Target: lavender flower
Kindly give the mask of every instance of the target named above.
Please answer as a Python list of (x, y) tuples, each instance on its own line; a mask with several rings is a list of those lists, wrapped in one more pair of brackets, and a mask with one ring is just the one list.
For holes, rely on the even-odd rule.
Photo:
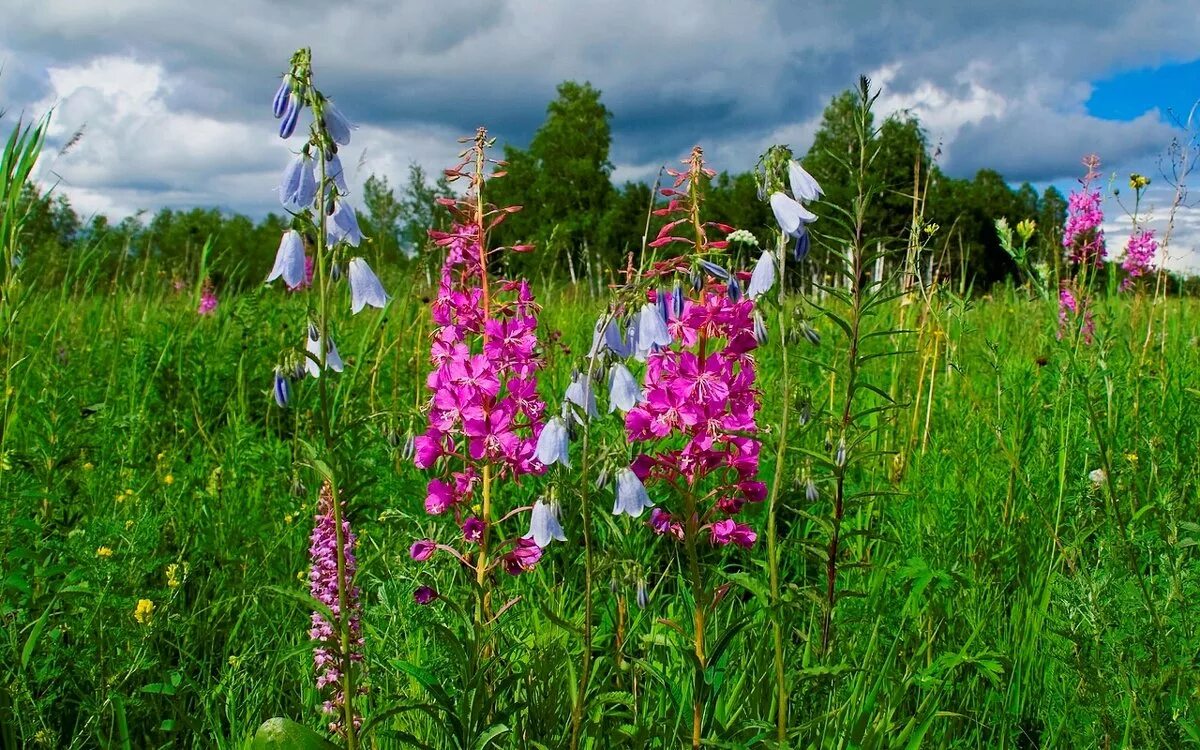
[(817, 217), (797, 201), (789, 197), (784, 192), (775, 192), (770, 195), (770, 204), (778, 224), (783, 232), (788, 235), (797, 238), (804, 232), (806, 224), (815, 221)]
[(669, 345), (672, 340), (671, 336), (655, 304), (647, 303), (641, 309), (637, 323), (637, 354), (639, 359), (643, 359), (655, 346), (664, 347)]
[(327, 368), (337, 372), (342, 372), (344, 366), (336, 347), (331, 338), (320, 336), (316, 326), (310, 323), (308, 330), (306, 349), (310, 357), (306, 359), (305, 366), (309, 375), (314, 378), (320, 378), (321, 346), (321, 340), (326, 341), (326, 349), (325, 364)]
[(547, 422), (538, 437), (535, 450), (535, 458), (544, 465), (549, 466), (556, 463), (569, 468), (568, 437), (567, 427), (561, 417), (551, 417)]
[(776, 272), (774, 259), (770, 251), (766, 250), (762, 253), (753, 270), (749, 284), (746, 291), (746, 295), (749, 299), (754, 300), (771, 289), (776, 281)]
[(316, 181), (314, 173), (313, 160), (307, 153), (301, 153), (286, 167), (283, 173), (279, 189), (281, 203), (283, 207), (293, 212), (298, 212), (311, 206), (316, 196)]
[(289, 230), (283, 233), (272, 271), (265, 281), (269, 283), (282, 276), (288, 287), (294, 287), (300, 284), (305, 278), (305, 257), (303, 241), (300, 234), (295, 230)]
[(287, 98), (287, 100), (280, 125), (279, 134), (282, 139), (289, 139), (294, 132), (298, 119), (300, 111), (303, 107), (300, 97), (293, 91)]
[(523, 538), (532, 541), (540, 548), (545, 548), (553, 541), (566, 541), (558, 516), (558, 507), (556, 503), (547, 503), (540, 499), (535, 502), (531, 513), (530, 530)]
[[(361, 623), (360, 588), (353, 585), (356, 569), (355, 536), (343, 513), (341, 522), (345, 579), (348, 583), (346, 598), (348, 612), (342, 612), (338, 589), (338, 567), (337, 528), (334, 518), (332, 489), (327, 481), (321, 491), (314, 528), (310, 538), (311, 567), (309, 577), (311, 596), (329, 608), (335, 622), (328, 621), (323, 613), (314, 611), (311, 616), (310, 638), (318, 643), (314, 648), (314, 663), (317, 689), (329, 697), (322, 706), (325, 714), (338, 717), (345, 699), (342, 686), (342, 670), (347, 660), (361, 663), (363, 642)], [(349, 654), (342, 653), (340, 635), (344, 628), (348, 633)], [(344, 729), (336, 717), (330, 724), (330, 730), (340, 734)], [(360, 719), (355, 715), (354, 722), (357, 729)]]
[(823, 194), (823, 190), (817, 182), (801, 165), (798, 161), (793, 159), (789, 163), (788, 169), (789, 173), (789, 181), (792, 192), (797, 201), (809, 202), (816, 200)]
[(341, 195), (345, 195), (349, 193), (348, 187), (345, 178), (345, 172), (340, 159), (336, 152), (332, 152), (327, 157), (325, 170), (326, 178), (332, 181), (335, 187)]
[(344, 146), (350, 144), (351, 130), (355, 128), (330, 100), (325, 100), (322, 107), (324, 126), (330, 137), (336, 143)]
[(275, 400), (279, 407), (283, 408), (287, 408), (290, 402), (291, 395), (290, 380), (280, 367), (276, 367), (274, 373), (273, 392)]
[(353, 257), (349, 262), (349, 281), (351, 289), (352, 305), (352, 313), (357, 315), (367, 304), (380, 309), (385, 307), (389, 299), (380, 281), (364, 259), (360, 257)]
[(362, 242), (363, 236), (359, 227), (355, 211), (350, 205), (343, 200), (337, 198), (333, 212), (329, 215), (326, 225), (327, 244), (331, 247), (344, 239), (350, 245), (356, 247)]
[(629, 370), (622, 364), (618, 362), (610, 367), (608, 379), (609, 393), (609, 414), (618, 409), (625, 413), (643, 401), (643, 394), (637, 381)]
[(290, 76), (285, 75), (282, 79), (279, 87), (273, 101), (273, 114), (276, 119), (281, 118), (284, 114), (291, 91), (290, 82)]
[(634, 472), (628, 468), (622, 468), (617, 473), (615, 497), (615, 501), (612, 513), (616, 515), (626, 514), (633, 518), (639, 517), (646, 508), (653, 507), (654, 503), (650, 501), (647, 491), (642, 482)]
[(582, 374), (577, 372), (565, 393), (564, 400), (574, 404), (583, 410), (590, 419), (598, 416), (595, 395), (591, 385)]

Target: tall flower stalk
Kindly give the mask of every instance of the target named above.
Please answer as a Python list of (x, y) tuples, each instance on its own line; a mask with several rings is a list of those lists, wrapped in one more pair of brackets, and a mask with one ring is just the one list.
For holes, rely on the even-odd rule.
[[(534, 539), (506, 532), (507, 524), (523, 512), (536, 510), (531, 503), (499, 512), (496, 502), (496, 483), (542, 473), (545, 465), (534, 456), (546, 406), (537, 394), (537, 374), (541, 366), (536, 333), (538, 308), (527, 282), (491, 278), (491, 256), (506, 248), (488, 249), (488, 232), (520, 207), (495, 207), (485, 201), (485, 182), (503, 175), (503, 164), (486, 156), (493, 142), (481, 127), (463, 153), (463, 161), (445, 172), (450, 181), (465, 180), (470, 184), (463, 199), (439, 199), (453, 214), (453, 224), (448, 232), (431, 231), (430, 236), (446, 253), (437, 296), (430, 307), (436, 328), (431, 347), (432, 370), (429, 375), (428, 430), (415, 439), (415, 465), (438, 473), (428, 484), (425, 510), (433, 516), (450, 515), (454, 520), (457, 540), (452, 544), (423, 539), (413, 546), (413, 558), (426, 561), (437, 551), (447, 552), (470, 570), (475, 594), (474, 623), (478, 644), (493, 615), (491, 596), (493, 574), (499, 567), (516, 576), (536, 566), (543, 549)], [(518, 253), (530, 249), (528, 245), (507, 248)], [(478, 514), (471, 512), (477, 500)]]
[[(350, 257), (363, 240), (337, 149), (349, 144), (353, 127), (328, 97), (314, 86), (310, 51), (305, 47), (293, 54), (289, 71), (283, 76), (272, 106), (282, 140), (289, 141), (297, 132), (303, 112), (311, 113), (308, 132), (282, 174), (279, 190), (280, 203), (292, 216), (291, 226), (283, 233), (268, 283), (281, 278), (289, 291), (304, 290), (308, 307), (303, 348), (286, 353), (274, 373), (273, 394), (280, 407), (286, 407), (294, 396), (290, 381), (309, 376), (317, 380), (318, 409), (313, 410), (320, 440), (309, 446), (309, 461), (323, 481), (312, 542), (313, 565), (309, 583), (314, 597), (329, 608), (335, 619), (330, 623), (321, 611), (313, 614), (314, 663), (319, 688), (326, 697), (322, 709), (331, 716), (330, 729), (344, 738), (348, 750), (357, 749), (361, 717), (354, 704), (359, 694), (362, 647), (353, 556), (353, 537), (346, 514), (347, 498), (340, 492), (338, 474), (344, 470), (338, 454), (338, 436), (329, 388), (329, 373), (342, 372), (344, 365), (333, 338), (333, 299), (337, 282), (347, 278), (353, 314), (367, 306), (385, 307), (389, 299), (376, 276), (361, 257)], [(341, 273), (348, 264), (351, 274)]]
[[(690, 590), (693, 622), (690, 647), (696, 669), (692, 687), (692, 747), (699, 747), (702, 740), (707, 666), (721, 654), (709, 651), (708, 621), (720, 599), (702, 564), (703, 551), (711, 547), (752, 547), (758, 534), (735, 518), (746, 503), (765, 500), (766, 486), (757, 479), (760, 444), (755, 436), (758, 400), (752, 351), (759, 345), (754, 321), (755, 303), (744, 295), (742, 283), (749, 274), (730, 273), (717, 262), (727, 241), (710, 239), (709, 232), (729, 233), (733, 228), (701, 219), (702, 185), (714, 172), (704, 166), (702, 150), (696, 146), (682, 170), (668, 170), (674, 185), (661, 190), (669, 204), (657, 213), (669, 219), (649, 247), (682, 247), (684, 253), (653, 264), (642, 277), (656, 288), (634, 287), (627, 341), (621, 342), (619, 328), (611, 344), (647, 361), (643, 385), (644, 402), (631, 407), (625, 417), (626, 436), (636, 452), (628, 468), (617, 470), (613, 514), (639, 518), (647, 509), (653, 533), (681, 544), (685, 579)], [(671, 498), (660, 506), (652, 500), (648, 487)]]

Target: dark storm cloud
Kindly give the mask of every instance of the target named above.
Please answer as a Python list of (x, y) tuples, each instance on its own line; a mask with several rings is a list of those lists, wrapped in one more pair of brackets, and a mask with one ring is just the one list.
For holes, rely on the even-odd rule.
[[(73, 113), (91, 119), (77, 157), (87, 165), (73, 179), (99, 195), (106, 183), (128, 185), (128, 170), (149, 170), (146, 181), (173, 187), (166, 193), (258, 211), (270, 206), (269, 188), (249, 195), (216, 195), (204, 187), (232, 169), (269, 176), (271, 122), (265, 111), (277, 77), (295, 46), (312, 45), (321, 85), (365, 128), (359, 140), (374, 160), (368, 169), (397, 170), (414, 158), (434, 170), (454, 151), (452, 137), (485, 122), (501, 139), (524, 145), (540, 121), (556, 84), (565, 79), (588, 80), (601, 89), (614, 117), (614, 163), (644, 166), (677, 159), (695, 142), (703, 142), (722, 168), (746, 169), (770, 140), (783, 137), (803, 149), (829, 96), (852, 85), (860, 72), (880, 72), (888, 107), (913, 107), (946, 151), (945, 169), (965, 176), (981, 166), (996, 167), (1012, 179), (1053, 180), (1072, 173), (1083, 150), (1112, 150), (1116, 160), (1148, 158), (1161, 148), (1166, 130), (1150, 115), (1126, 124), (1098, 120), (1084, 112), (1089, 82), (1120, 68), (1194, 56), (1200, 24), (1185, 0), (975, 3), (936, 0), (908, 3), (733, 2), (726, 0), (551, 2), (544, 0), (411, 0), (344, 3), (211, 0), (203, 3), (138, 0), (80, 3), (69, 0), (9, 0), (16, 23), (0, 29), (0, 54), (7, 62), (0, 89), (10, 110), (70, 93), (56, 90), (49, 69), (85, 68), (97, 60), (126, 59), (161, 72), (155, 88), (126, 107), (161, 107), (182, 132), (161, 132), (162, 144), (124, 149), (120, 131), (102, 132), (117, 114), (130, 129), (137, 126), (135, 114), (96, 102)], [(170, 148), (192, 149), (187, 116), (211, 121), (198, 160), (171, 155)], [(111, 157), (86, 152), (95, 142), (108, 145)], [(60, 122), (64, 138), (80, 123)], [(154, 206), (154, 195), (146, 194), (139, 205)], [(198, 174), (168, 173), (186, 165)], [(71, 179), (71, 163), (57, 165)]]

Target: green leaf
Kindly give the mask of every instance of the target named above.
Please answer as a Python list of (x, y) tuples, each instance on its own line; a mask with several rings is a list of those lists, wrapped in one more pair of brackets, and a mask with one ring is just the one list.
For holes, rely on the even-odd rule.
[(281, 717), (275, 717), (264, 722), (257, 731), (251, 743), (251, 750), (338, 750), (339, 746), (334, 744), (318, 733), (292, 720)]

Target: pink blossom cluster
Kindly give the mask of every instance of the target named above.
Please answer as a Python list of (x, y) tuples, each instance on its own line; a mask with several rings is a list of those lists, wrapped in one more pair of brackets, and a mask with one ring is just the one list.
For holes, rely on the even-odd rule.
[[(321, 708), (326, 715), (340, 717), (344, 700), (342, 683), (344, 659), (340, 641), (342, 627), (348, 627), (350, 660), (361, 663), (363, 642), (361, 623), (360, 588), (353, 584), (356, 570), (355, 536), (342, 509), (342, 522), (348, 613), (343, 615), (338, 593), (337, 536), (333, 510), (333, 493), (327, 481), (321, 491), (314, 528), (310, 537), (310, 553), (311, 567), (309, 575), (310, 593), (315, 599), (328, 607), (337, 622), (331, 622), (320, 612), (314, 611), (311, 616), (310, 638), (319, 644), (313, 649), (317, 689), (328, 696)], [(339, 718), (334, 718), (329, 725), (330, 732), (341, 733), (342, 726)], [(356, 730), (361, 725), (361, 718), (356, 716), (354, 720)], [(360, 686), (356, 692), (364, 692)]]
[(1121, 289), (1126, 290), (1134, 284), (1133, 279), (1140, 277), (1153, 270), (1153, 264), (1158, 248), (1158, 243), (1154, 236), (1155, 230), (1138, 230), (1131, 235), (1128, 241), (1122, 267), (1129, 275), (1122, 281)]
[[(706, 531), (712, 544), (751, 547), (757, 536), (749, 527), (733, 520), (746, 503), (764, 500), (767, 490), (758, 477), (760, 442), (746, 435), (754, 433), (759, 391), (755, 387), (755, 363), (752, 353), (759, 344), (754, 332), (754, 301), (742, 299), (739, 275), (734, 274), (723, 282), (718, 274), (699, 288), (694, 298), (683, 298), (682, 305), (660, 304), (659, 309), (667, 311), (667, 329), (674, 343), (649, 352), (644, 382), (645, 401), (627, 412), (625, 425), (629, 441), (650, 448), (636, 457), (629, 468), (645, 483), (657, 483), (685, 490), (697, 498), (696, 517), (691, 519), (698, 534)], [(676, 183), (663, 192), (669, 196), (686, 196), (687, 201), (673, 198), (665, 213), (689, 213), (698, 199), (693, 185), (705, 171), (699, 147), (687, 162), (691, 168), (683, 172), (669, 170)], [(659, 240), (670, 237), (702, 254), (724, 246), (724, 241), (708, 241), (707, 229), (730, 230), (718, 224), (693, 225), (694, 239), (675, 237), (684, 222), (674, 221), (665, 226)], [(655, 507), (648, 522), (655, 533), (684, 539), (689, 520)], [(658, 265), (651, 273), (673, 274), (687, 267), (687, 256)], [(706, 261), (699, 266), (714, 275), (725, 271)], [(650, 293), (655, 302), (660, 294)]]
[[(545, 406), (537, 392), (537, 373), (541, 365), (537, 350), (538, 307), (526, 281), (488, 280), (483, 263), (482, 228), (476, 223), (457, 223), (447, 233), (432, 233), (435, 243), (447, 250), (438, 293), (432, 305), (432, 319), (437, 326), (430, 351), (433, 368), (426, 381), (432, 395), (428, 405), (429, 428), (415, 440), (415, 463), (420, 469), (441, 465), (444, 473), (428, 482), (425, 509), (435, 516), (452, 510), (466, 544), (476, 544), (482, 537), (486, 520), (467, 514), (480, 482), (479, 463), (486, 463), (496, 468), (495, 479), (513, 478), (545, 471), (534, 455)], [(515, 575), (534, 567), (541, 555), (541, 548), (518, 539), (502, 559), (505, 570)]]
[(1100, 190), (1091, 186), (1100, 175), (1098, 169), (1100, 162), (1096, 155), (1090, 155), (1083, 160), (1088, 170), (1084, 177), (1079, 180), (1082, 189), (1072, 191), (1068, 199), (1068, 216), (1064, 230), (1062, 242), (1070, 262), (1099, 264), (1104, 258), (1106, 253), (1104, 235), (1102, 225), (1104, 217)]
[(199, 303), (197, 310), (198, 315), (206, 316), (214, 313), (218, 305), (218, 300), (215, 293), (215, 290), (210, 280), (206, 280), (203, 286)]

